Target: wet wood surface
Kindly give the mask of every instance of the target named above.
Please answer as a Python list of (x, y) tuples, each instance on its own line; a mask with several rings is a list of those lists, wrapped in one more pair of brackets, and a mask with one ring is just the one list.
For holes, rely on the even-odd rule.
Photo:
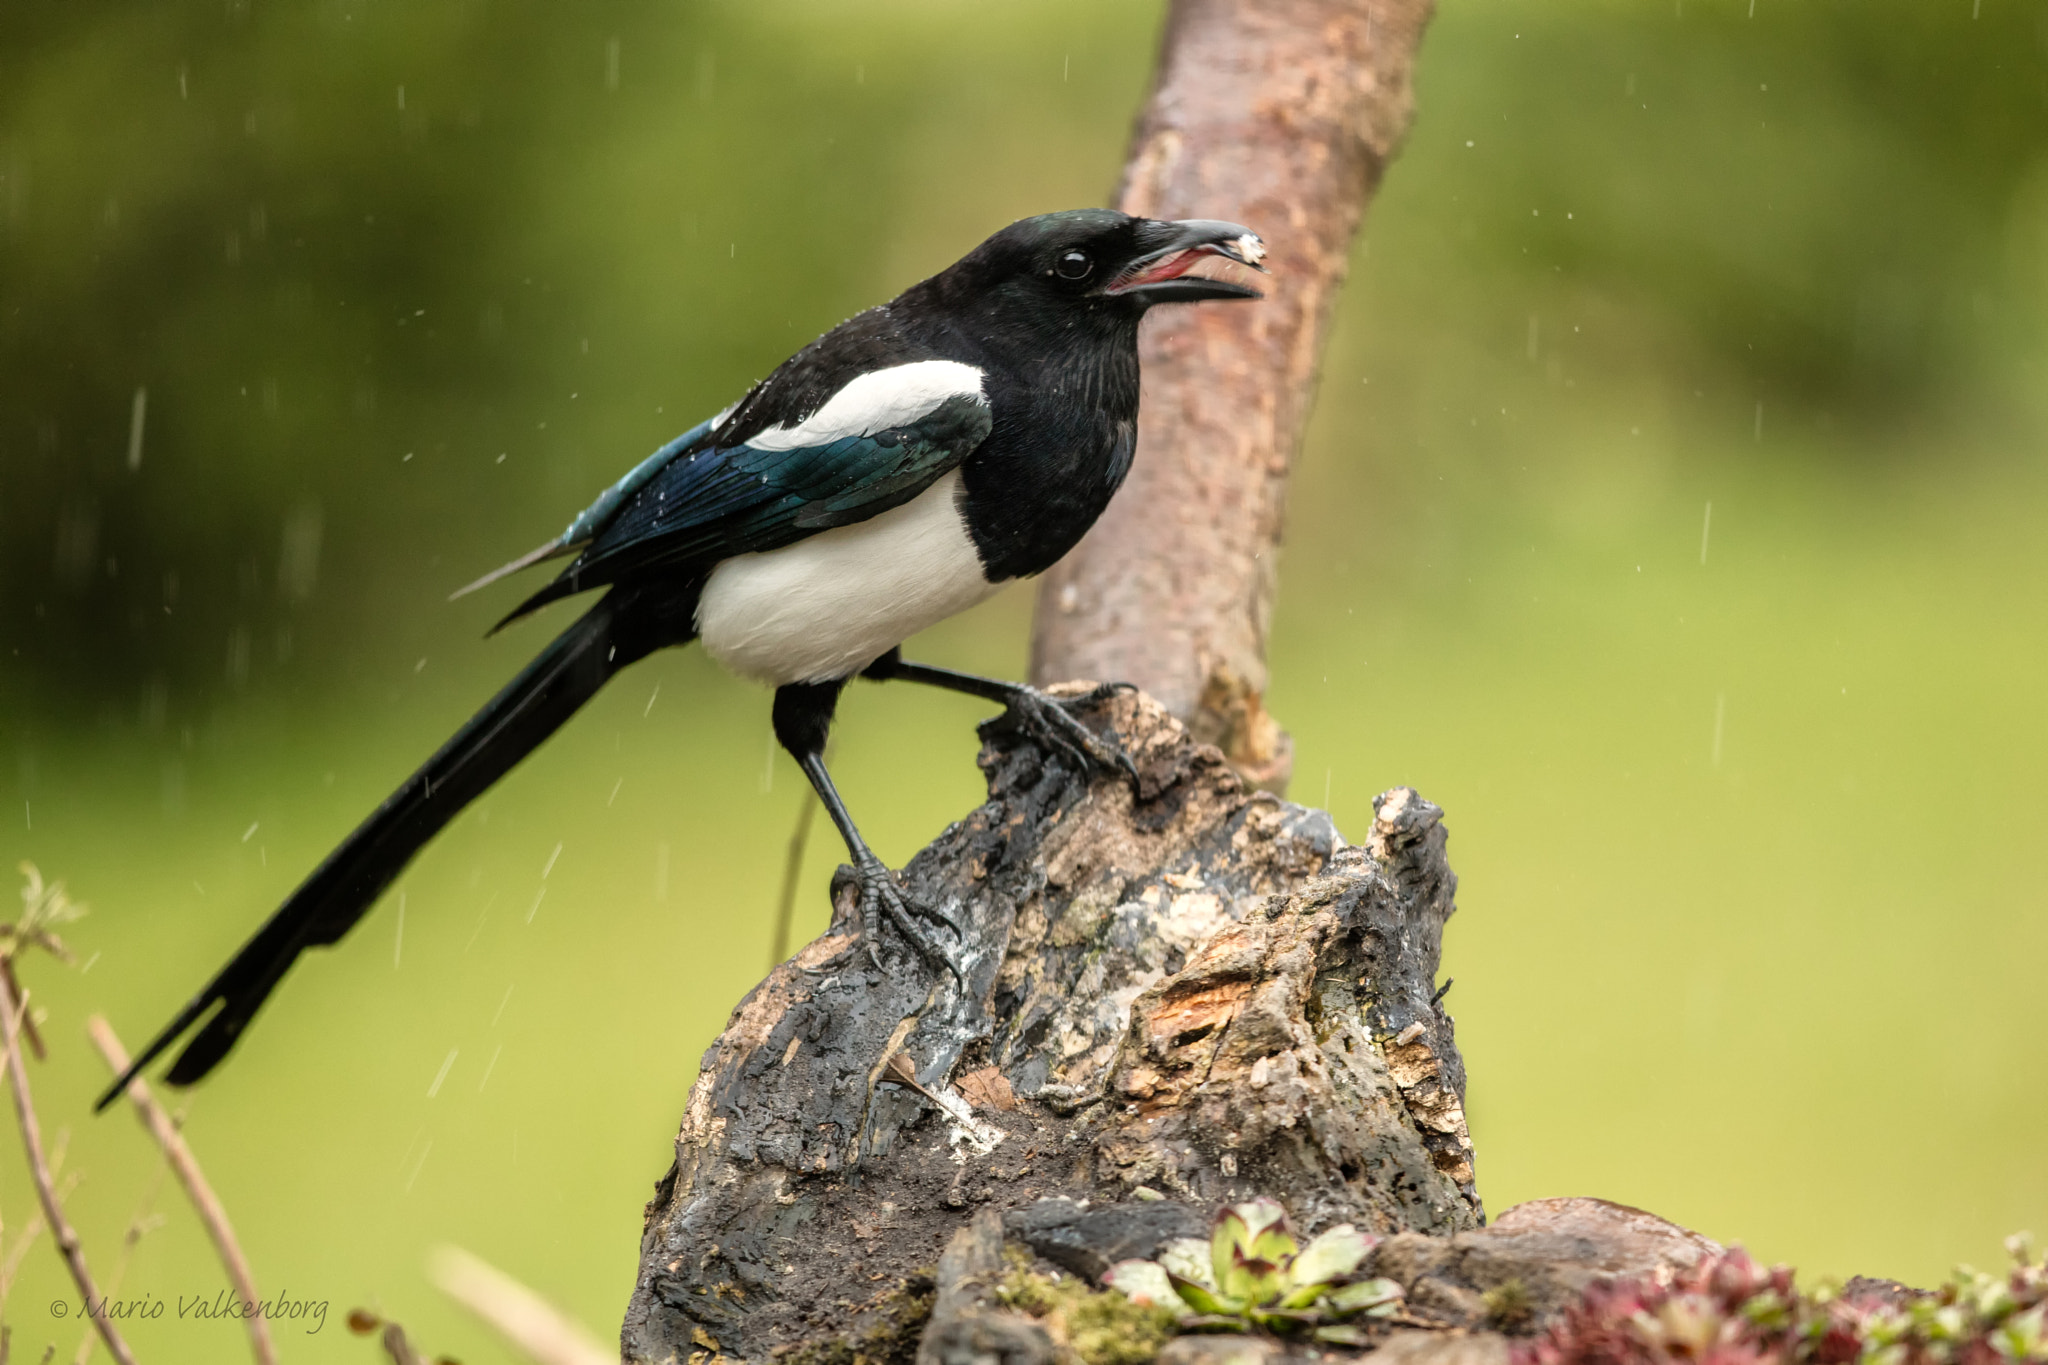
[(1221, 1202), (1264, 1193), (1280, 1199), (1310, 1228), (1347, 1220), (1376, 1231), (1448, 1233), (1482, 1223), (1462, 1105), (1464, 1077), (1450, 1018), (1434, 995), (1442, 926), (1455, 907), (1439, 810), (1405, 788), (1386, 794), (1362, 845), (1346, 844), (1324, 814), (1249, 788), (1225, 760), (1147, 696), (1127, 691), (1090, 704), (1083, 717), (1131, 753), (1140, 779), (1081, 772), (996, 719), (983, 729), (989, 799), (921, 852), (903, 872), (907, 893), (957, 923), (966, 987), (884, 934), (858, 941), (846, 895), (830, 930), (771, 973), (740, 1005), (704, 1058), (676, 1138), (675, 1161), (651, 1201), (623, 1343), (629, 1360), (687, 1361), (697, 1353), (759, 1359), (820, 1343), (856, 1344), (929, 1315), (933, 1267), (975, 1216), (1004, 1215), (1034, 1247), (1076, 1237), (1164, 1235), (1165, 1224), (1076, 1225), (1074, 1212), (1172, 1203), (1200, 1223)]

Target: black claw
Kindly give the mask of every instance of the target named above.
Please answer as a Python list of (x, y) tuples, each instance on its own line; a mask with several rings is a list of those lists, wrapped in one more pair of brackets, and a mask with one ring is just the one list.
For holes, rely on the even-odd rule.
[(1136, 787), (1141, 781), (1134, 761), (1114, 737), (1106, 739), (1083, 723), (1070, 709), (1099, 701), (1135, 688), (1126, 682), (1101, 685), (1073, 700), (1052, 697), (1033, 688), (1020, 689), (1008, 706), (1019, 728), (1042, 745), (1075, 764), (1083, 773), (1091, 769), (1121, 774)]
[[(965, 975), (959, 963), (933, 940), (916, 918), (912, 907), (903, 895), (892, 872), (878, 860), (871, 856), (854, 866), (853, 873), (860, 887), (859, 908), (862, 936), (877, 967), (881, 965), (875, 949), (879, 928), (878, 918), (886, 918), (921, 957), (948, 970), (958, 984), (965, 988)], [(960, 935), (960, 928), (944, 915), (925, 907), (917, 908)]]

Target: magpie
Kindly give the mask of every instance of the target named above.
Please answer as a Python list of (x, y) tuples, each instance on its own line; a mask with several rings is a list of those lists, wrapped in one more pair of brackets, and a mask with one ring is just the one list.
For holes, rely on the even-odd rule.
[(1154, 304), (1261, 298), (1256, 289), (1189, 270), (1212, 256), (1264, 271), (1262, 239), (1235, 222), (1155, 220), (1095, 208), (1024, 218), (987, 239), (951, 267), (829, 331), (791, 357), (735, 404), (660, 447), (576, 516), (560, 535), (455, 593), (459, 597), (540, 562), (568, 557), (567, 566), (503, 618), (493, 632), (556, 600), (603, 587), (601, 596), (349, 835), (149, 1045), (98, 1102), (103, 1110), (159, 1055), (200, 1024), (165, 1076), (172, 1085), (194, 1084), (220, 1063), (301, 952), (338, 942), (438, 830), (568, 720), (611, 676), (659, 648), (696, 642), (731, 672), (773, 687), (772, 731), (801, 767), (846, 842), (865, 939), (886, 920), (923, 956), (953, 968), (849, 815), (821, 756), (841, 691), (853, 676), (924, 683), (1001, 703), (1060, 753), (1085, 764), (1129, 767), (1129, 759), (1044, 694), (1026, 686), (902, 660), (902, 640), (1057, 562), (1097, 519), (1131, 466), (1139, 401), (1138, 322)]

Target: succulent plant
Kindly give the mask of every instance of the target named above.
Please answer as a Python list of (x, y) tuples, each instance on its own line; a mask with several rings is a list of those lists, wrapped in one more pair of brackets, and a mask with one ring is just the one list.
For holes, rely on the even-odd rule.
[(1594, 1285), (1541, 1337), (1515, 1345), (1511, 1365), (2014, 1365), (2048, 1362), (2048, 1262), (2035, 1260), (2024, 1237), (2007, 1241), (2015, 1264), (2004, 1277), (1961, 1268), (1938, 1291), (1922, 1292), (1852, 1282), (1848, 1289), (1800, 1293), (1788, 1268), (1761, 1269), (1737, 1248), (1670, 1277)]
[(1183, 1330), (1262, 1330), (1279, 1333), (1306, 1332), (1323, 1341), (1362, 1345), (1367, 1338), (1349, 1319), (1391, 1316), (1402, 1304), (1402, 1287), (1388, 1279), (1351, 1280), (1376, 1240), (1348, 1224), (1332, 1227), (1302, 1246), (1291, 1231), (1283, 1207), (1269, 1198), (1260, 1198), (1219, 1210), (1208, 1243), (1184, 1238), (1166, 1244), (1157, 1261), (1127, 1260), (1110, 1267), (1103, 1280), (1136, 1302), (1168, 1308), (1178, 1315)]

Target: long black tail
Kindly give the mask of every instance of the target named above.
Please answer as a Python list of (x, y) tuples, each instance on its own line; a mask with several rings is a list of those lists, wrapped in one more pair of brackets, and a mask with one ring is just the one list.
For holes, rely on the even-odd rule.
[(558, 729), (616, 672), (662, 645), (684, 643), (694, 636), (695, 585), (679, 593), (617, 587), (559, 636), (335, 849), (247, 943), (134, 1061), (98, 1102), (102, 1110), (124, 1090), (129, 1080), (172, 1045), (217, 1003), (221, 1006), (185, 1047), (165, 1077), (171, 1084), (190, 1085), (218, 1066), (302, 950), (335, 944), (357, 923), (418, 851), (467, 805)]

